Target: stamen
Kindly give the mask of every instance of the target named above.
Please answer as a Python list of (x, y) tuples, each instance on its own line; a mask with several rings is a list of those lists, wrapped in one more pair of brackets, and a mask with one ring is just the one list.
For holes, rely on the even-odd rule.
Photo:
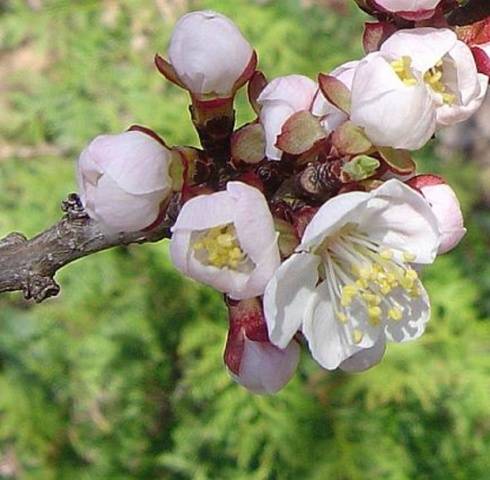
[(193, 243), (192, 247), (194, 251), (202, 256), (205, 264), (221, 268), (230, 268), (235, 270), (243, 263), (247, 260), (246, 254), (242, 250), (240, 246), (236, 235), (236, 231), (233, 224), (211, 228), (204, 233)]
[(391, 63), (392, 68), (405, 85), (410, 86), (417, 84), (417, 79), (413, 76), (410, 66), (411, 68), (412, 59), (408, 56), (404, 56), (392, 62)]
[(443, 103), (451, 105), (456, 101), (456, 96), (453, 94), (447, 92), (447, 87), (443, 81), (443, 63), (441, 59), (437, 63), (424, 74), (424, 80), (433, 91), (441, 95)]

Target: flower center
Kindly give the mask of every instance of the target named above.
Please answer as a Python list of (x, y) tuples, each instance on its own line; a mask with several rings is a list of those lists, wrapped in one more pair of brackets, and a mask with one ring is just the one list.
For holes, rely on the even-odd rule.
[(196, 256), (205, 264), (219, 268), (223, 268), (227, 267), (231, 269), (236, 270), (247, 261), (247, 257), (241, 248), (237, 238), (235, 227), (231, 224), (224, 225), (212, 228), (198, 235), (192, 246), (193, 250), (196, 252)]
[(404, 56), (390, 63), (391, 66), (395, 72), (405, 85), (411, 86), (416, 84), (417, 81), (413, 74), (411, 70), (411, 66), (412, 60), (409, 56)]
[(443, 74), (443, 63), (441, 59), (437, 63), (424, 74), (424, 80), (427, 85), (435, 92), (441, 95), (443, 103), (451, 105), (455, 102), (456, 98), (455, 94), (448, 93), (446, 85), (442, 82)]
[[(374, 327), (379, 326), (383, 322), (397, 322), (403, 319), (405, 314), (404, 302), (421, 296), (417, 272), (408, 265), (416, 257), (408, 251), (402, 252), (384, 247), (379, 243), (370, 239), (367, 235), (357, 231), (355, 227), (347, 226), (337, 236), (324, 242), (317, 253), (322, 256), (324, 278), (327, 284), (338, 321), (344, 324), (349, 322), (350, 315), (349, 310), (356, 303), (363, 308), (370, 325)], [(364, 333), (357, 327), (352, 334), (352, 338), (355, 343), (361, 343)]]

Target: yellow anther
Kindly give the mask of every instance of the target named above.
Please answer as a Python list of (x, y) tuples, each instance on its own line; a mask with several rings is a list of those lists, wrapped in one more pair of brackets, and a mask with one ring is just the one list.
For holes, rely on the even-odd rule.
[(348, 319), (345, 313), (341, 312), (337, 312), (336, 314), (338, 321), (344, 324), (346, 324), (348, 321)]
[(368, 312), (369, 322), (374, 326), (378, 325), (379, 324), (381, 320), (382, 312), (381, 308), (377, 306), (372, 306), (368, 308)]
[(418, 279), (418, 275), (416, 271), (415, 270), (410, 268), (410, 269), (407, 270), (405, 274), (405, 277), (415, 281), (416, 280)]
[(384, 249), (386, 250), (382, 250), (380, 253), (381, 258), (385, 259), (386, 260), (391, 260), (393, 257), (393, 251), (388, 249)]
[(219, 268), (229, 268), (236, 269), (241, 262), (245, 260), (246, 256), (241, 249), (236, 236), (236, 231), (232, 224), (223, 226), (211, 228), (202, 235), (193, 243), (192, 248), (196, 251), (204, 251), (204, 256), (203, 261), (209, 265)]
[(388, 311), (388, 316), (391, 320), (398, 321), (402, 319), (403, 315), (403, 313), (400, 308), (396, 307), (392, 308)]
[(362, 296), (362, 298), (366, 301), (368, 305), (372, 306), (376, 306), (380, 304), (381, 303), (381, 299), (378, 295), (370, 293), (363, 293)]
[(358, 329), (354, 329), (353, 334), (353, 340), (355, 344), (359, 344), (362, 341), (363, 337), (364, 336), (362, 331)]
[(416, 255), (411, 252), (407, 251), (406, 251), (404, 252), (403, 253), (403, 260), (406, 262), (412, 262), (416, 259)]
[(416, 78), (413, 75), (410, 67), (412, 62), (411, 58), (407, 56), (404, 56), (392, 62), (391, 63), (392, 68), (403, 83), (408, 86), (415, 85), (417, 82)]
[(431, 87), (433, 91), (441, 95), (444, 104), (452, 104), (456, 101), (456, 96), (452, 94), (447, 92), (447, 88), (443, 81), (443, 63), (441, 59), (431, 68), (424, 74), (424, 81)]

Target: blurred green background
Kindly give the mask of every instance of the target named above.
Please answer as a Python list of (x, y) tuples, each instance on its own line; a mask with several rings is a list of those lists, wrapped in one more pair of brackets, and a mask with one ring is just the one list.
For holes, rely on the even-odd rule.
[[(230, 381), (221, 362), (227, 318), (219, 295), (182, 277), (170, 266), (166, 243), (120, 248), (79, 261), (59, 273), (62, 295), (40, 305), (26, 304), (18, 293), (0, 296), (0, 479), (158, 479), (235, 480), (290, 479), (486, 480), (490, 478), (490, 228), (488, 166), (479, 154), (485, 141), (474, 121), (418, 154), (421, 169), (445, 174), (462, 198), (469, 233), (460, 246), (426, 270), (425, 281), (433, 300), (433, 316), (427, 332), (420, 341), (405, 345), (390, 345), (383, 364), (360, 376), (324, 372), (304, 353), (298, 374), (280, 394), (272, 397), (254, 397)], [(213, 8), (231, 16), (258, 50), (261, 67), (269, 77), (292, 73), (314, 75), (361, 55), (360, 39), (364, 15), (343, 0), (213, 1), (160, 0), (38, 1), (4, 0), (0, 2), (0, 236), (17, 229), (31, 236), (60, 218), (59, 203), (74, 187), (74, 163), (79, 152), (90, 139), (102, 132), (118, 132), (135, 122), (153, 127), (171, 144), (195, 144), (196, 138), (188, 120), (186, 93), (164, 82), (151, 64), (155, 51), (164, 54), (175, 19), (188, 9)], [(253, 117), (242, 96), (239, 100), (239, 124)]]

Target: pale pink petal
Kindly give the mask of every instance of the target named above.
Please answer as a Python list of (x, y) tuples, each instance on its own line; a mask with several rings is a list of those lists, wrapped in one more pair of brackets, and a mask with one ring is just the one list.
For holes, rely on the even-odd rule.
[(371, 239), (396, 250), (409, 252), (415, 256), (414, 263), (432, 263), (436, 256), (440, 241), (440, 236), (437, 220), (428, 203), (423, 196), (398, 180), (394, 179), (386, 182), (380, 187), (371, 193), (372, 197), (367, 203), (365, 211), (359, 221), (359, 230), (365, 232)]
[(267, 342), (255, 342), (246, 338), (240, 368), (239, 375), (231, 374), (235, 381), (254, 393), (261, 394), (272, 394), (277, 392), (286, 385), (295, 373), (299, 361), (300, 353), (300, 347), (296, 341), (291, 341), (283, 351)]
[(284, 348), (290, 341), (300, 327), (306, 305), (313, 294), (318, 278), (318, 267), (320, 263), (320, 257), (304, 253), (299, 253), (292, 256), (281, 265), (265, 289), (263, 303), (265, 316), (271, 342), (280, 348)]
[(384, 355), (386, 347), (385, 338), (384, 334), (380, 336), (376, 343), (371, 347), (360, 351), (342, 362), (338, 367), (344, 371), (350, 373), (361, 372), (370, 369), (381, 361)]

